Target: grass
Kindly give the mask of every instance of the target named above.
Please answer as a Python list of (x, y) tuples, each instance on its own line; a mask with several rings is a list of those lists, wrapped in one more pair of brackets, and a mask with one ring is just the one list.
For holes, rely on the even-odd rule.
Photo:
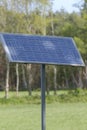
[[(63, 91), (59, 91), (58, 90), (57, 95), (54, 95), (52, 90), (50, 93), (50, 95), (46, 96), (46, 100), (48, 104), (53, 103), (68, 103), (83, 102), (87, 102), (87, 90), (84, 90), (79, 89), (75, 90), (71, 90)], [(16, 93), (14, 92), (9, 92), (9, 98), (6, 100), (4, 97), (4, 92), (0, 92), (0, 104), (14, 104), (12, 105), (16, 104), (14, 105), (21, 104), (40, 104), (41, 102), (41, 95), (40, 91), (34, 91), (32, 94), (32, 96), (28, 96), (28, 92), (19, 92), (19, 96), (17, 97), (16, 98)]]
[[(87, 130), (87, 103), (82, 103), (78, 102), (80, 103), (55, 103), (47, 104), (46, 107), (46, 130)], [(13, 105), (9, 104), (11, 105), (0, 105), (0, 130), (41, 130), (41, 107), (40, 109), (41, 105), (39, 103), (38, 105), (36, 104), (17, 105)]]
[(86, 113), (87, 111), (86, 106), (87, 108), (87, 103), (74, 103), (70, 104), (72, 103), (67, 104), (63, 103), (65, 104), (55, 104), (54, 106), (52, 105), (48, 105), (47, 112), (48, 112), (47, 117), (47, 130), (86, 130), (87, 128), (87, 117)]
[(11, 105), (9, 106), (0, 106), (0, 130), (34, 130), (36, 128), (38, 130), (40, 130), (40, 110), (39, 112), (40, 106), (36, 105), (21, 105), (15, 106)]
[[(58, 91), (57, 95), (55, 96), (54, 96), (52, 91), (50, 94), (50, 96), (46, 96), (46, 130), (87, 130), (87, 91), (85, 90), (79, 90), (79, 89), (75, 91)], [(11, 92), (9, 93), (9, 97), (6, 101), (6, 99), (2, 97), (4, 97), (4, 92), (0, 92), (0, 130), (41, 130), (41, 101), (40, 92), (33, 92), (33, 95), (29, 97), (27, 92), (19, 92), (19, 96), (17, 98), (15, 92)]]

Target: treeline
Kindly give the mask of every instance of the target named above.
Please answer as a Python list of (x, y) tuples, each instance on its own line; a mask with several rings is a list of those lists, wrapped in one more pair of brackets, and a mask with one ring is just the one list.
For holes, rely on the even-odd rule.
[[(53, 4), (51, 0), (0, 0), (0, 32), (19, 33), (29, 34), (36, 35), (53, 35), (60, 36), (73, 37), (82, 56), (86, 64), (87, 64), (87, 16), (87, 0), (83, 0), (82, 3), (79, 3), (75, 5), (78, 9), (79, 7), (79, 13), (75, 12), (69, 13), (62, 9), (59, 11), (53, 12), (52, 8)], [(17, 92), (17, 96), (19, 90), (28, 90), (30, 95), (32, 94), (32, 90), (38, 89), (39, 91), (40, 87), (40, 65), (35, 64), (15, 64), (11, 63), (8, 65), (7, 60), (5, 54), (1, 45), (0, 46), (0, 90), (5, 90), (7, 94), (9, 90), (9, 89)], [(46, 65), (46, 80), (47, 94), (49, 94), (50, 90), (54, 90), (54, 94), (56, 94), (57, 89), (75, 89), (79, 87), (82, 88), (87, 88), (87, 67), (81, 68), (82, 67), (56, 66), (50, 65)], [(9, 77), (10, 77), (7, 81), (7, 66), (10, 66), (9, 67)]]

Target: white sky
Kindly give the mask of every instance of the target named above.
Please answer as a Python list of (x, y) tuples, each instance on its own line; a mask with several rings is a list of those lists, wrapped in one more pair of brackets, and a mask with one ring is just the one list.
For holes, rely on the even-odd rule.
[(67, 11), (71, 13), (71, 12), (75, 11), (78, 12), (79, 11), (78, 8), (74, 7), (73, 8), (73, 4), (78, 3), (82, 0), (53, 0), (53, 11), (57, 11), (58, 9), (58, 11), (62, 8), (63, 8)]

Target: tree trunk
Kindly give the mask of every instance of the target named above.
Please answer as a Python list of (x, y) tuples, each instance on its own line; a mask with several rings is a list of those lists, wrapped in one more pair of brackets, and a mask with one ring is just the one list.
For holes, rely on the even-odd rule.
[(54, 67), (54, 95), (58, 94), (57, 93), (57, 69), (55, 65)]
[[(74, 83), (76, 87), (78, 87), (78, 83), (77, 80), (76, 80), (74, 75), (72, 71), (71, 72), (72, 79), (73, 81), (73, 85)], [(75, 88), (75, 87), (74, 86), (74, 88)]]
[(50, 66), (48, 64), (46, 67), (46, 87), (47, 95), (50, 95), (50, 74), (49, 76), (50, 70)]
[(82, 75), (80, 74), (82, 74), (81, 70), (79, 70), (78, 75), (78, 80), (76, 79), (72, 71), (72, 75), (73, 81), (75, 83), (77, 88), (80, 87), (78, 88), (83, 88)]
[(50, 86), (49, 82), (50, 84), (49, 78), (49, 74), (46, 79), (47, 81), (46, 80), (47, 84), (46, 82), (47, 89), (46, 87), (47, 93), (47, 95), (50, 95)]
[(6, 80), (5, 93), (5, 98), (7, 99), (9, 95), (8, 96), (9, 88), (9, 62), (7, 60), (7, 69), (6, 76)]
[[(54, 95), (58, 94), (57, 93), (57, 69), (55, 65), (54, 67)], [(51, 9), (51, 24), (52, 34), (54, 37), (54, 28), (53, 17), (53, 13)]]
[(17, 62), (16, 67), (16, 94), (18, 97), (19, 87), (19, 73), (18, 69), (19, 67)]
[(69, 85), (67, 75), (65, 67), (64, 69), (65, 78), (66, 84), (66, 88), (69, 88)]
[(27, 82), (29, 95), (30, 97), (32, 94), (32, 88), (31, 90), (32, 79), (31, 66), (31, 64), (27, 64)]
[(25, 67), (23, 63), (22, 65), (22, 73), (23, 79), (23, 83), (25, 90), (27, 88), (27, 84), (25, 74), (25, 68), (23, 67)]
[(80, 68), (79, 72), (79, 76), (78, 74), (79, 78), (79, 87), (82, 88), (83, 88), (82, 76), (82, 72)]
[(86, 67), (85, 65), (85, 70), (84, 70), (83, 74), (84, 78), (83, 76), (84, 82), (84, 88), (87, 88), (87, 61), (85, 61)]

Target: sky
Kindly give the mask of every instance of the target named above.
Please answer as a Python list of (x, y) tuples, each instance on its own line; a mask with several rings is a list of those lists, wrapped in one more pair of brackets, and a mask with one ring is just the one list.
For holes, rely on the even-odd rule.
[(58, 10), (58, 11), (62, 8), (63, 8), (68, 12), (70, 13), (74, 11), (78, 12), (80, 10), (78, 8), (74, 7), (73, 8), (73, 4), (78, 3), (82, 0), (53, 0), (53, 10), (54, 12)]

